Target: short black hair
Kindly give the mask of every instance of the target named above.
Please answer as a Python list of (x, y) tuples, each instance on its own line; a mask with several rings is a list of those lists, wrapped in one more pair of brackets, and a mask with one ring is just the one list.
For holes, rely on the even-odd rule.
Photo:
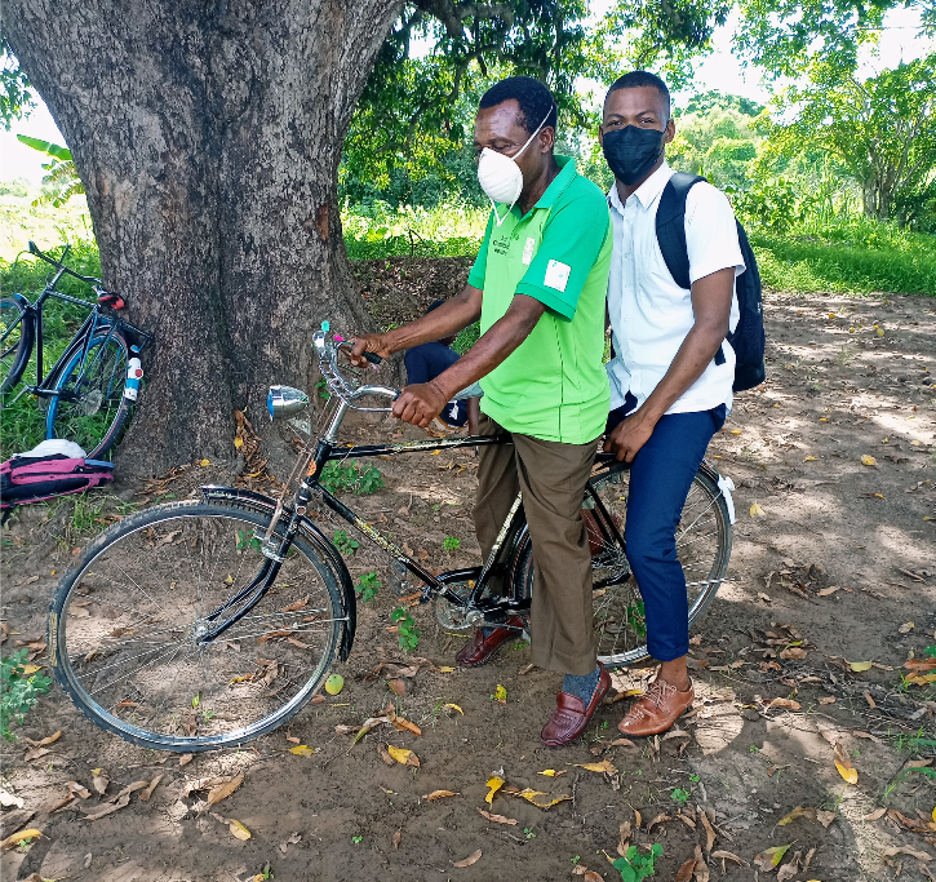
[(479, 109), (487, 109), (512, 99), (518, 101), (520, 108), (518, 123), (531, 135), (540, 124), (551, 127), (555, 130), (557, 126), (557, 105), (549, 89), (540, 81), (528, 76), (514, 76), (500, 81), (486, 91), (479, 102)]
[(654, 74), (641, 70), (635, 70), (621, 76), (609, 87), (605, 100), (615, 91), (626, 88), (653, 87), (665, 98), (667, 115), (671, 117), (671, 99), (669, 90), (663, 80)]

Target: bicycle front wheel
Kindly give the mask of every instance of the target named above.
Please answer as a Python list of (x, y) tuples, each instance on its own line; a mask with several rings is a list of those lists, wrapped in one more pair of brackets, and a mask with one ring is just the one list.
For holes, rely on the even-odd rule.
[(4, 394), (18, 383), (25, 369), (33, 344), (33, 327), (31, 323), (24, 321), (25, 311), (18, 298), (0, 298), (0, 395)]
[[(617, 465), (592, 477), (587, 486), (583, 513), (592, 554), (594, 617), (593, 622), (599, 660), (606, 666), (632, 664), (649, 657), (643, 599), (626, 557), (624, 544), (629, 471), (624, 465)], [(731, 547), (731, 527), (728, 509), (722, 490), (704, 467), (694, 477), (676, 532), (677, 553), (686, 577), (689, 627), (698, 620), (714, 596), (726, 573)], [(531, 596), (533, 581), (532, 547), (528, 538), (518, 555), (520, 563), (514, 590), (525, 596)]]
[(56, 678), (82, 712), (96, 724), (136, 744), (170, 751), (193, 752), (240, 744), (268, 732), (293, 717), (313, 695), (332, 667), (346, 620), (335, 571), (309, 543), (295, 540), (266, 594), (245, 613), (244, 607), (254, 595), (250, 585), (269, 560), (260, 551), (260, 540), (269, 526), (269, 516), (234, 506), (189, 501), (158, 506), (127, 517), (98, 537), (57, 588), (49, 614), (49, 641)]
[(67, 360), (54, 381), (55, 396), (51, 398), (47, 415), (46, 438), (60, 438), (76, 442), (85, 450), (88, 458), (99, 459), (106, 457), (118, 440), (130, 414), (132, 403), (124, 394), (129, 358), (129, 347), (124, 337), (117, 330), (107, 334), (94, 335), (86, 352), (80, 345)]

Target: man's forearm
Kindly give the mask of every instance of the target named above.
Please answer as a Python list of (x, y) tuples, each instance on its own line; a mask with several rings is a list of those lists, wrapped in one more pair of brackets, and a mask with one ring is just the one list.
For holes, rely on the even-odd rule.
[(384, 334), (384, 339), (391, 353), (397, 352), (456, 333), (479, 319), (481, 310), (481, 290), (466, 285), (463, 291), (431, 312), (415, 321), (390, 330)]
[(500, 364), (521, 345), (533, 329), (545, 310), (544, 305), (532, 297), (516, 294), (506, 314), (499, 320), (453, 365), (433, 380), (430, 384), (448, 398), (485, 376)]

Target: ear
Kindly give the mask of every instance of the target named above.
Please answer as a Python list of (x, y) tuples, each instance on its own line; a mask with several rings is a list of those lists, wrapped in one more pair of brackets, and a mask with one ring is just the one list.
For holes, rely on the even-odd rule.
[(599, 146), (603, 146), (603, 125), (599, 124), (598, 129), (598, 134)]
[(549, 126), (542, 128), (537, 137), (540, 147), (540, 153), (548, 153), (555, 147), (555, 129)]
[(664, 130), (664, 143), (667, 144), (673, 141), (676, 131), (674, 119), (670, 117)]

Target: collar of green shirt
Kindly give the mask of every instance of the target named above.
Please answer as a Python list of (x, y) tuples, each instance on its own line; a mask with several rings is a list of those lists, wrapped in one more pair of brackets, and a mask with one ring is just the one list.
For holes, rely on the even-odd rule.
[[(531, 212), (540, 209), (551, 209), (565, 189), (577, 175), (575, 159), (568, 156), (556, 155), (555, 159), (560, 169), (559, 173), (549, 185), (546, 190), (531, 210)], [(518, 201), (511, 212), (522, 220), (523, 216)]]

